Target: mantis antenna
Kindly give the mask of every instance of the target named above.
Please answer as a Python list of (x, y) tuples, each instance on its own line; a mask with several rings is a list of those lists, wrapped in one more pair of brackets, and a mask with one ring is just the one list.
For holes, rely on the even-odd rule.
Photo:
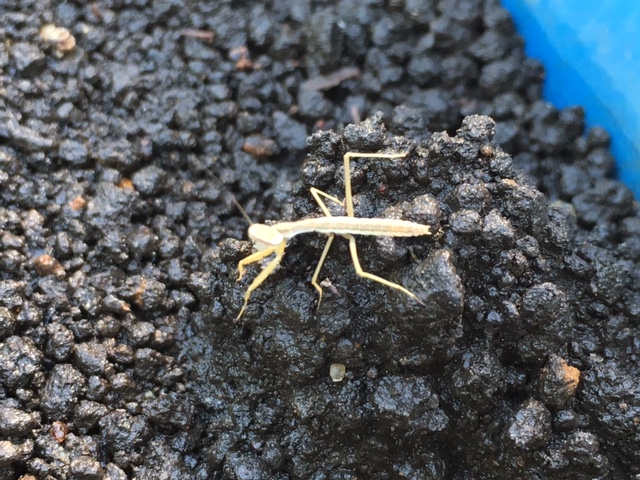
[(204, 170), (219, 184), (230, 197), (229, 197), (245, 219), (249, 225), (253, 225), (254, 223), (251, 219), (246, 211), (239, 202), (235, 196), (218, 176), (208, 167), (200, 162), (197, 158), (193, 157), (194, 162), (198, 165), (198, 167)]

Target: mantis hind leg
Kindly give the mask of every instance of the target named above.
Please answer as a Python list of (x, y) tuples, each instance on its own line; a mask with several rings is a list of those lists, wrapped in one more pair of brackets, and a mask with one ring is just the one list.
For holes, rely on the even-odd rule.
[(395, 283), (373, 274), (364, 271), (361, 266), (359, 260), (357, 250), (355, 236), (346, 234), (342, 235), (349, 240), (349, 246), (351, 255), (355, 270), (358, 276), (374, 281), (391, 288), (401, 291), (422, 305), (424, 303), (413, 293), (399, 284)]

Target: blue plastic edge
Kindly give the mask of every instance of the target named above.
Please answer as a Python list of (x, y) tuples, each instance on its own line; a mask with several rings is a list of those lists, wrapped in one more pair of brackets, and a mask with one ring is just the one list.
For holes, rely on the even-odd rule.
[(544, 97), (558, 108), (580, 105), (585, 109), (585, 120), (588, 128), (599, 125), (605, 128), (611, 135), (611, 151), (615, 155), (618, 178), (633, 190), (636, 198), (640, 198), (640, 2), (622, 2), (615, 0), (565, 0), (560, 2), (551, 0), (502, 0), (503, 5), (513, 17), (516, 27), (525, 40), (527, 56), (538, 59), (544, 64), (546, 71)]

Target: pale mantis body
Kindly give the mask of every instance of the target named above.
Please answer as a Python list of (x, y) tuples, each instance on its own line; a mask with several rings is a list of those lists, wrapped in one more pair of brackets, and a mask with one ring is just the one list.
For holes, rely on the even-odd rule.
[[(349, 248), (356, 273), (360, 276), (377, 282), (400, 291), (420, 302), (416, 295), (400, 285), (370, 273), (364, 271), (359, 262), (354, 235), (406, 237), (414, 236), (431, 235), (430, 226), (403, 220), (380, 218), (359, 218), (354, 216), (350, 171), (350, 161), (352, 157), (393, 159), (405, 157), (405, 154), (359, 153), (349, 152), (344, 155), (345, 195), (344, 203), (338, 199), (313, 187), (309, 189), (325, 216), (316, 218), (309, 218), (291, 222), (283, 222), (271, 225), (259, 224), (251, 224), (247, 234), (258, 251), (238, 262), (239, 280), (244, 276), (245, 266), (259, 261), (273, 254), (275, 258), (269, 262), (248, 287), (244, 297), (244, 303), (237, 318), (241, 317), (249, 301), (251, 294), (274, 270), (282, 259), (288, 240), (299, 234), (308, 233), (319, 233), (327, 235), (328, 239), (312, 278), (311, 283), (318, 292), (321, 300), (323, 291), (317, 281), (321, 269), (335, 236), (340, 235), (349, 240)], [(347, 216), (332, 216), (326, 204), (322, 201), (321, 196), (345, 207)]]

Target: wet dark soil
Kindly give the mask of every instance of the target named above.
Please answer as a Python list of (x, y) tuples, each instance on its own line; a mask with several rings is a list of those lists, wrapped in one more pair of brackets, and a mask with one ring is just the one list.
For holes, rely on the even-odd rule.
[[(495, 0), (255, 2), (98, 1), (94, 2), (0, 1), (0, 298), (0, 478), (45, 479), (479, 479), (483, 478), (618, 479), (640, 475), (640, 213), (631, 191), (612, 178), (614, 164), (603, 129), (586, 130), (580, 107), (558, 111), (540, 99), (544, 70), (525, 54), (508, 15)], [(235, 321), (247, 287), (260, 269), (254, 265), (238, 283), (236, 263), (251, 252), (244, 220), (232, 202), (231, 191), (255, 221), (268, 223), (320, 215), (309, 187), (344, 198), (343, 154), (348, 151), (406, 153), (405, 159), (354, 159), (352, 177), (356, 216), (405, 219), (431, 226), (434, 235), (410, 238), (358, 237), (361, 267), (412, 291), (421, 301), (356, 275), (346, 240), (337, 238), (321, 272), (323, 303), (310, 282), (327, 237), (311, 234), (293, 238), (279, 267), (253, 294), (242, 319)]]

